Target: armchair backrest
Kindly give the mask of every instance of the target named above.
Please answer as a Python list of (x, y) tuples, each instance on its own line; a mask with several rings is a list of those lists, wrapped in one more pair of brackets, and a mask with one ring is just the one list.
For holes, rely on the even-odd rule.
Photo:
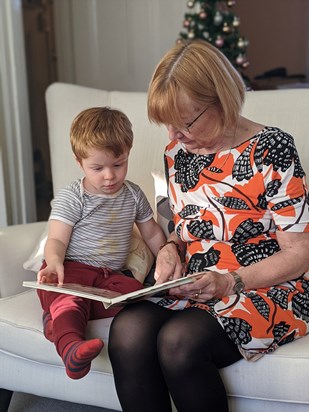
[[(82, 175), (72, 155), (69, 139), (69, 133), (72, 119), (81, 111), (89, 107), (102, 106), (109, 106), (123, 111), (129, 118), (133, 125), (134, 137), (133, 148), (130, 155), (128, 178), (141, 186), (154, 207), (154, 186), (151, 174), (152, 170), (163, 170), (163, 150), (168, 141), (167, 131), (165, 127), (152, 124), (147, 119), (147, 93), (131, 92), (106, 91), (75, 85), (60, 83), (54, 83), (46, 90), (46, 99), (53, 186), (54, 195), (62, 187)], [(309, 107), (309, 89), (299, 89), (289, 90), (248, 91), (243, 114), (253, 120), (268, 125), (280, 127), (294, 136), (302, 164), (308, 176), (309, 173), (309, 140), (307, 136)]]

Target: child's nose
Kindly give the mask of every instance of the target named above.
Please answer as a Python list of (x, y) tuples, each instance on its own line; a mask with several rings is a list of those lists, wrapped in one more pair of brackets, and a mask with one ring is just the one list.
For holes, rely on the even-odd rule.
[(115, 175), (114, 171), (110, 168), (108, 168), (105, 170), (104, 177), (107, 180), (111, 180), (113, 179)]

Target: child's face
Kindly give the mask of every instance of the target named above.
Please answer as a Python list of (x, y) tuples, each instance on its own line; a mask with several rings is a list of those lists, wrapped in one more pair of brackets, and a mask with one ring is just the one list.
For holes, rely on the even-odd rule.
[(108, 195), (113, 194), (120, 190), (126, 177), (128, 165), (129, 150), (117, 158), (111, 153), (103, 150), (91, 149), (86, 159), (82, 159), (79, 163), (85, 174), (84, 186), (87, 191), (94, 194), (106, 194)]

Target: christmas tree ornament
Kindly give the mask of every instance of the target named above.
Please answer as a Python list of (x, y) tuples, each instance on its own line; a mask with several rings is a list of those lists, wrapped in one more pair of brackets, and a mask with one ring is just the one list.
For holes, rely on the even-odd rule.
[(207, 17), (207, 13), (205, 11), (201, 11), (199, 14), (200, 19), (206, 19)]
[(186, 20), (183, 21), (183, 26), (186, 28), (190, 27), (190, 21), (186, 19)]
[(244, 56), (241, 54), (239, 54), (236, 59), (236, 63), (239, 65), (240, 65), (244, 64), (245, 60)]
[(239, 27), (240, 23), (240, 18), (238, 16), (234, 16), (234, 18), (232, 24), (234, 27)]
[(205, 31), (204, 32), (203, 30), (202, 35), (205, 40), (209, 40), (210, 35), (209, 32)]
[(227, 22), (224, 22), (223, 25), (222, 31), (225, 33), (229, 33), (231, 32), (231, 28)]
[(216, 11), (214, 16), (214, 20), (213, 20), (215, 25), (217, 25), (217, 26), (221, 24), (223, 20), (223, 18), (222, 14), (218, 11)]
[(188, 34), (188, 38), (191, 40), (195, 38), (195, 34), (194, 31), (190, 31)]
[(239, 49), (242, 49), (246, 47), (246, 45), (244, 40), (241, 36), (238, 40), (237, 45)]
[(224, 38), (223, 40), (222, 36), (218, 35), (215, 41), (215, 45), (219, 48), (221, 48), (224, 44)]
[(228, 7), (232, 7), (236, 4), (236, 0), (228, 0), (227, 3)]
[(187, 7), (189, 8), (193, 8), (195, 3), (195, 2), (190, 0), (189, 2), (188, 0)]

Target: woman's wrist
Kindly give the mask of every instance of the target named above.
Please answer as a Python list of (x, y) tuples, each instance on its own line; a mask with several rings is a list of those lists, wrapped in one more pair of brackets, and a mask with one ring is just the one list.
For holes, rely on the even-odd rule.
[(177, 252), (180, 258), (182, 255), (182, 253), (179, 245), (176, 241), (172, 240), (169, 240), (167, 241), (163, 244), (160, 246), (159, 250), (161, 250), (168, 245), (174, 245), (176, 247), (177, 251)]
[(233, 294), (235, 294), (240, 295), (241, 291), (242, 293), (244, 289), (244, 283), (242, 279), (238, 273), (234, 271), (233, 271), (226, 273), (228, 285), (228, 295)]
[(226, 282), (225, 284), (226, 288), (224, 292), (222, 297), (225, 296), (229, 296), (233, 294), (234, 294), (233, 288), (235, 284), (235, 281), (233, 275), (232, 276), (230, 272), (228, 272), (223, 275), (225, 278)]

